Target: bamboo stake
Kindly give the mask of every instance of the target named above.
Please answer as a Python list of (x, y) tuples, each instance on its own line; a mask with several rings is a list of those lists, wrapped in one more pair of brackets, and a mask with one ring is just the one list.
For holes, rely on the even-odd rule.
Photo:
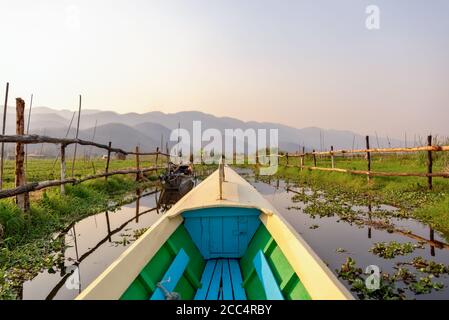
[[(82, 98), (80, 94), (79, 96), (79, 107), (77, 124), (76, 135), (75, 139), (78, 139), (79, 129), (80, 120), (81, 114), (81, 110)], [(75, 163), (76, 157), (77, 147), (77, 143), (75, 143), (73, 158), (72, 167), (72, 179), (74, 176)]]
[(301, 170), (303, 169), (305, 162), (305, 146), (303, 146), (302, 149), (302, 154), (300, 160), (300, 164)]
[[(111, 154), (111, 149), (112, 143), (113, 142), (109, 141), (108, 146), (109, 147), (107, 155), (107, 160), (105, 169), (105, 173), (108, 173), (109, 169), (110, 160)], [(105, 176), (105, 180), (107, 181), (108, 180), (108, 176)]]
[[(27, 123), (26, 135), (27, 134), (28, 136), (29, 132), (30, 125), (31, 113), (33, 101), (33, 94), (31, 94), (30, 104), (28, 116)], [(28, 169), (28, 154), (27, 149), (28, 145), (26, 145), (25, 148), (25, 169), (26, 173)]]
[(137, 171), (136, 176), (136, 181), (139, 181), (140, 179), (140, 163), (139, 150), (139, 146), (136, 146), (135, 150), (136, 154), (136, 167)]
[(317, 167), (317, 162), (315, 150), (313, 148), (312, 156), (313, 154), (313, 159), (314, 167)]
[[(368, 151), (366, 155), (367, 157), (367, 169), (368, 173), (367, 177), (367, 181), (370, 182), (370, 178), (371, 164), (371, 153), (369, 152)], [(367, 134), (366, 139), (366, 149), (369, 150), (370, 148), (369, 137)]]
[[(3, 120), (2, 135), (5, 135), (6, 125), (6, 118), (7, 108), (9, 89), (9, 82), (7, 82), (6, 85), (6, 89), (4, 107), (3, 116)], [(4, 144), (2, 141), (1, 146), (1, 150), (0, 169), (0, 190), (2, 190), (3, 185), (4, 165)]]
[(334, 156), (333, 152), (334, 148), (335, 147), (331, 146), (331, 167), (333, 168), (335, 167), (334, 160)]
[[(432, 166), (433, 166), (432, 151), (428, 151), (428, 163), (427, 170), (428, 174), (432, 174), (433, 169)], [(429, 190), (432, 190), (433, 185), (432, 184), (432, 176), (428, 176), (428, 184)], [(429, 135), (428, 138), (428, 146), (431, 147), (432, 145), (432, 135)]]
[[(65, 156), (65, 147), (67, 147), (63, 144), (61, 144), (60, 153), (61, 158), (60, 175), (60, 180), (63, 181), (65, 180), (66, 165)], [(61, 183), (60, 190), (61, 195), (64, 195), (65, 193), (65, 185)]]

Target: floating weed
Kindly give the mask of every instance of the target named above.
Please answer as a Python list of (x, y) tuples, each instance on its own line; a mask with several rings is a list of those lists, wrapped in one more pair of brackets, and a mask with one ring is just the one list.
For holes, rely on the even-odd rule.
[(337, 248), (335, 251), (338, 253), (345, 253), (348, 251), (342, 248)]
[(409, 242), (405, 243), (399, 243), (395, 241), (392, 241), (388, 243), (385, 242), (375, 243), (373, 247), (369, 251), (376, 255), (385, 259), (392, 259), (399, 255), (406, 255), (411, 253), (417, 248), (424, 248), (419, 244), (414, 244)]
[(399, 267), (398, 269), (397, 267), (397, 272), (393, 275), (394, 279), (398, 281), (402, 281), (406, 284), (408, 284), (412, 283), (416, 281), (416, 275), (409, 271), (411, 270), (408, 269), (403, 267)]
[(313, 225), (312, 225), (308, 228), (313, 230), (319, 228), (319, 225), (315, 224)]
[(133, 234), (134, 240), (136, 240), (145, 233), (148, 229), (149, 228), (139, 228), (141, 229), (134, 230)]
[(435, 262), (433, 261), (427, 260), (421, 257), (415, 257), (411, 262), (405, 263), (398, 263), (398, 265), (404, 265), (406, 264), (411, 265), (416, 268), (419, 272), (430, 274), (436, 277), (438, 277), (443, 274), (449, 274), (449, 266), (445, 266), (444, 264)]
[(351, 290), (355, 292), (360, 299), (389, 300), (401, 300), (405, 299), (404, 291), (400, 288), (396, 288), (394, 278), (386, 273), (381, 274), (378, 289), (369, 289), (365, 283), (364, 273), (363, 273), (362, 269), (357, 266), (355, 261), (350, 257), (348, 257), (345, 263), (341, 266), (340, 270), (336, 270), (339, 277), (347, 281), (351, 287)]
[(444, 285), (441, 283), (432, 281), (433, 275), (427, 275), (429, 276), (419, 278), (419, 281), (412, 283), (409, 287), (409, 289), (413, 291), (416, 294), (425, 294), (429, 293), (433, 290), (431, 289), (439, 290), (443, 289)]

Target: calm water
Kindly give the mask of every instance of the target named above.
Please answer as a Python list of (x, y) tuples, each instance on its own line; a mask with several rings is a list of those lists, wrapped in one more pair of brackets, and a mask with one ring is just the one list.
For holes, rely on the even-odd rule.
[[(65, 241), (68, 247), (64, 252), (65, 268), (58, 268), (56, 273), (43, 272), (23, 285), (23, 299), (73, 299), (118, 257), (134, 240), (134, 231), (151, 226), (163, 213), (164, 209), (156, 209), (157, 193), (140, 198), (140, 200), (124, 206), (114, 212), (104, 212), (87, 218), (77, 223), (65, 236)], [(399, 261), (406, 262), (417, 256), (449, 265), (449, 250), (426, 245), (424, 249), (416, 249), (414, 253), (388, 260), (376, 256), (368, 251), (375, 242), (390, 241), (418, 243), (416, 238), (366, 226), (360, 226), (340, 221), (337, 216), (320, 218), (313, 218), (299, 210), (287, 208), (300, 204), (291, 200), (295, 194), (287, 189), (300, 191), (297, 187), (289, 185), (284, 181), (259, 182), (246, 171), (241, 171), (247, 180), (255, 186), (257, 190), (267, 198), (328, 265), (331, 270), (339, 269), (349, 255), (354, 258), (362, 269), (369, 265), (378, 265), (383, 272), (394, 273), (395, 263)], [(413, 235), (427, 239), (431, 236), (429, 227), (412, 219), (403, 219), (391, 218), (390, 221), (397, 227), (411, 231)], [(449, 276), (444, 276), (435, 279), (445, 284), (445, 289), (429, 294), (414, 296), (418, 299), (449, 299)], [(443, 237), (436, 232), (433, 234), (435, 240), (444, 242)], [(340, 253), (336, 252), (336, 248), (343, 248), (348, 252)], [(394, 210), (386, 205), (383, 209)], [(81, 288), (76, 288), (79, 281)]]

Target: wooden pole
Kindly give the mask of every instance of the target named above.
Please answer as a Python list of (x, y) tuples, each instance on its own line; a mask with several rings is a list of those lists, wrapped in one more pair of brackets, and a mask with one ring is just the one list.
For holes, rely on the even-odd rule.
[[(60, 177), (61, 181), (65, 180), (66, 164), (65, 149), (67, 147), (63, 144), (61, 144), (60, 153), (61, 158)], [(61, 184), (60, 189), (60, 194), (63, 195), (65, 194), (65, 185), (63, 184)]]
[(289, 155), (287, 151), (286, 156), (286, 166), (290, 165), (289, 164)]
[[(370, 152), (367, 152), (367, 169), (368, 173), (367, 178), (368, 182), (370, 182), (370, 178), (371, 164), (371, 156)], [(366, 149), (369, 150), (370, 148), (369, 136), (367, 134), (366, 139)]]
[[(76, 133), (76, 137), (74, 138), (78, 139), (79, 129), (80, 120), (81, 114), (81, 110), (82, 98), (80, 94), (79, 97), (79, 107), (78, 116)], [(72, 179), (74, 176), (75, 163), (77, 148), (77, 143), (75, 143), (74, 150), (72, 166)]]
[(159, 147), (156, 148), (156, 154), (155, 165), (157, 168), (158, 164), (158, 160), (159, 152)]
[[(6, 89), (3, 116), (3, 120), (2, 135), (5, 135), (6, 125), (6, 118), (7, 108), (9, 89), (9, 82), (7, 82), (6, 85)], [(0, 170), (0, 190), (2, 189), (3, 185), (4, 164), (4, 144), (2, 141), (1, 147), (1, 151)]]
[[(26, 133), (28, 136), (29, 132), (31, 116), (31, 113), (33, 101), (33, 94), (31, 94), (31, 96), (29, 110), (27, 121), (27, 126)], [(28, 154), (27, 149), (28, 145), (26, 145), (25, 148), (25, 169), (26, 173), (28, 169)]]
[[(109, 169), (111, 153), (111, 148), (110, 150), (112, 143), (113, 142), (109, 141), (108, 146), (109, 147), (107, 155), (107, 160), (105, 170), (106, 173), (108, 173)], [(107, 181), (108, 177), (109, 176), (105, 176), (105, 180)]]
[(139, 146), (136, 146), (135, 150), (136, 154), (136, 167), (137, 171), (136, 176), (136, 181), (139, 181), (140, 179), (140, 159), (139, 150)]
[(334, 168), (335, 168), (334, 156), (333, 152), (334, 148), (332, 145), (330, 150), (331, 152), (331, 167)]
[(304, 166), (305, 154), (305, 148), (303, 145), (302, 150), (302, 154), (300, 160), (300, 164), (301, 170), (302, 170)]
[[(16, 156), (15, 179), (15, 186), (18, 187), (22, 186), (26, 184), (25, 178), (24, 165), (25, 152), (24, 151), (24, 143), (16, 143)], [(23, 99), (17, 97), (16, 102), (16, 135), (24, 135), (24, 115), (25, 103)], [(24, 193), (16, 196), (16, 202), (18, 206), (23, 212), (27, 213), (29, 210), (29, 193)]]
[(312, 153), (313, 155), (313, 159), (314, 167), (317, 167), (317, 162), (316, 157), (315, 150), (314, 148)]
[[(433, 167), (432, 151), (428, 151), (428, 168), (427, 172), (431, 175), (433, 170), (432, 165)], [(433, 186), (432, 180), (432, 176), (428, 176), (428, 186), (429, 190), (432, 190)], [(432, 146), (432, 135), (429, 135), (427, 141), (428, 139), (428, 146)]]

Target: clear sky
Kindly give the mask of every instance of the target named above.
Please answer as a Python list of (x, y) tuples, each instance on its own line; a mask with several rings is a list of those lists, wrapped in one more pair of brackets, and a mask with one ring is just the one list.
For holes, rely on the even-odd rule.
[[(0, 104), (2, 104), (5, 81), (11, 82), (11, 98), (21, 96), (28, 100), (31, 93), (35, 93), (35, 105), (76, 109), (78, 93), (83, 94), (84, 107), (125, 112), (200, 110), (220, 116), (231, 116), (246, 120), (279, 122), (297, 127), (314, 126), (371, 133), (375, 130), (381, 134), (400, 137), (404, 132), (424, 134), (431, 132), (449, 135), (449, 1), (445, 0), (340, 0), (276, 0), (122, 0), (71, 1), (65, 0), (0, 0)], [(369, 30), (365, 27), (366, 5), (375, 4), (380, 8), (380, 30)]]

